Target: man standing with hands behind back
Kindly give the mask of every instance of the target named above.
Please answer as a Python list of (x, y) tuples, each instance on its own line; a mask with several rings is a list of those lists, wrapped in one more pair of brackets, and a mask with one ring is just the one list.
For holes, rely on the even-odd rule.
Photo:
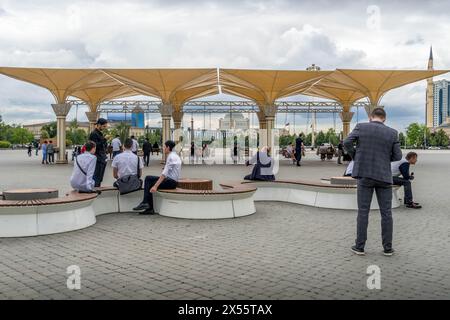
[(357, 220), (357, 238), (354, 245), (351, 249), (356, 255), (365, 255), (364, 249), (367, 238), (368, 218), (374, 190), (375, 191), (380, 210), (381, 216), (382, 242), (384, 250), (384, 255), (391, 256), (394, 252), (392, 245), (393, 224), (392, 215), (392, 181), (391, 162), (400, 160), (402, 157), (397, 131), (385, 125), (386, 115), (385, 111), (381, 108), (375, 108), (371, 114), (369, 123), (359, 123), (344, 141), (344, 148), (354, 160), (354, 165), (352, 173), (352, 177), (358, 179), (357, 186), (358, 215)]

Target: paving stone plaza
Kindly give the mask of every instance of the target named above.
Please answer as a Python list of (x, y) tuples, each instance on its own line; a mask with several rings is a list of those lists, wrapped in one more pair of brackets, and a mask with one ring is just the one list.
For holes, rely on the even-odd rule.
[[(152, 216), (141, 216), (134, 213), (118, 213), (100, 216), (94, 226), (78, 231), (37, 237), (0, 239), (0, 299), (438, 299), (450, 299), (450, 199), (448, 195), (450, 176), (450, 151), (419, 151), (419, 162), (413, 169), (416, 179), (413, 184), (414, 197), (424, 206), (422, 210), (394, 209), (394, 257), (382, 256), (379, 211), (371, 211), (366, 257), (354, 256), (350, 250), (355, 238), (356, 211), (322, 209), (285, 203), (257, 202), (255, 214), (244, 218), (216, 220), (189, 220)], [(64, 191), (70, 191), (69, 181), (72, 165), (41, 166), (39, 157), (28, 158), (25, 150), (0, 151), (0, 165), (1, 189), (51, 187)], [(277, 178), (304, 179), (317, 180), (335, 175), (341, 175), (345, 168), (332, 161), (321, 162), (315, 154), (308, 153), (301, 168), (294, 167), (287, 161), (282, 161)], [(242, 165), (202, 166), (184, 165), (182, 172), (183, 177), (212, 178), (217, 189), (219, 181), (240, 179), (251, 170)], [(81, 290), (70, 290), (67, 286), (67, 268), (73, 265), (79, 266), (81, 273)], [(367, 267), (377, 265), (381, 271), (381, 289), (369, 290), (367, 286)], [(154, 158), (150, 168), (145, 168), (144, 174), (160, 174), (161, 162)], [(108, 165), (104, 184), (111, 185), (113, 181), (111, 169)]]

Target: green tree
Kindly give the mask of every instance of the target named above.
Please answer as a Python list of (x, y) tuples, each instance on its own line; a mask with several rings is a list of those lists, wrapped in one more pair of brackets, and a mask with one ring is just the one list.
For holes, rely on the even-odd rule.
[(399, 135), (399, 142), (401, 147), (405, 146), (406, 138), (403, 132), (400, 132)]
[(13, 132), (11, 142), (15, 144), (21, 144), (21, 145), (32, 142), (34, 138), (33, 134), (29, 131), (26, 129), (19, 127), (15, 127), (14, 129), (13, 127)]
[(112, 136), (119, 135), (119, 138), (123, 144), (125, 141), (129, 136), (129, 134), (131, 126), (124, 122), (121, 122), (111, 130), (111, 132)]
[(436, 139), (436, 145), (439, 146), (444, 147), (448, 147), (449, 145), (449, 138), (445, 131), (443, 129), (439, 129), (436, 133), (435, 135)]
[(49, 139), (50, 137), (50, 136), (46, 130), (41, 130), (41, 139)]
[(70, 124), (69, 126), (69, 130), (66, 131), (66, 135), (67, 139), (71, 141), (71, 143), (75, 144), (76, 145), (80, 145), (84, 144), (87, 140), (87, 136), (86, 132), (82, 129), (79, 129), (78, 121), (75, 118)]
[(41, 130), (41, 131), (45, 130), (48, 134), (50, 139), (56, 137), (57, 133), (57, 125), (56, 121), (43, 126)]
[(8, 141), (10, 142), (12, 138), (13, 131), (11, 126), (6, 124), (2, 122), (0, 122), (0, 141)]
[(280, 136), (279, 139), (279, 146), (283, 148), (290, 144), (294, 142), (295, 139), (295, 135), (286, 135), (284, 136)]
[(310, 133), (304, 137), (304, 144), (310, 146), (312, 142), (312, 133)]
[(337, 146), (338, 145), (340, 140), (338, 136), (333, 128), (330, 128), (327, 132), (325, 136), (327, 142), (335, 146)]
[(322, 143), (326, 143), (328, 142), (326, 136), (323, 132), (324, 131), (318, 131), (320, 132), (316, 135), (315, 140), (315, 144), (316, 146), (320, 146)]

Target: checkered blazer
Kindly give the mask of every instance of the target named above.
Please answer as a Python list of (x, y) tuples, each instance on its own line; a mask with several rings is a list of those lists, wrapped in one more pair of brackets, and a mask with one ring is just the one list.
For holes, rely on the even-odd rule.
[(354, 165), (352, 175), (355, 178), (367, 178), (392, 184), (391, 162), (401, 160), (402, 154), (398, 137), (398, 132), (380, 122), (373, 121), (368, 123), (359, 123), (344, 141), (344, 148), (354, 160)]

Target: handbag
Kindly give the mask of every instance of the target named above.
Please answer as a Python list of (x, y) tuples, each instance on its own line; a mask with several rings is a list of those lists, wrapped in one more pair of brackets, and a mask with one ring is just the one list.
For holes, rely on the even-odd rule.
[(113, 186), (117, 188), (119, 191), (120, 195), (124, 195), (130, 193), (140, 190), (142, 187), (143, 182), (140, 178), (139, 172), (140, 168), (140, 159), (138, 156), (137, 167), (137, 174), (133, 175), (127, 175), (120, 178), (114, 182)]

